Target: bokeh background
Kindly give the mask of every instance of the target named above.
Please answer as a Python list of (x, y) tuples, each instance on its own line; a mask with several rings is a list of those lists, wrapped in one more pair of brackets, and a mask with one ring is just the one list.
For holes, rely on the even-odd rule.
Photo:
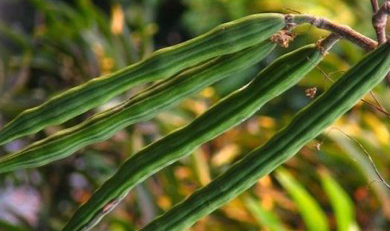
[[(221, 23), (259, 12), (306, 13), (325, 17), (336, 22), (348, 25), (370, 37), (376, 38), (371, 23), (372, 12), (369, 0), (137, 0), (76, 0), (72, 1), (38, 0), (0, 0), (0, 128), (23, 110), (40, 104), (52, 96), (95, 77), (108, 74), (148, 56), (156, 49), (180, 43), (205, 32)], [(219, 210), (197, 222), (190, 230), (198, 231), (209, 230), (390, 230), (390, 190), (379, 178), (373, 166), (373, 162), (384, 179), (390, 180), (390, 117), (366, 103), (360, 102), (321, 136), (307, 145), (293, 158), (270, 175), (259, 180), (255, 186)], [(236, 76), (232, 76), (185, 100), (176, 107), (161, 113), (152, 120), (131, 126), (119, 132), (109, 140), (88, 146), (65, 159), (36, 169), (23, 170), (0, 175), (0, 230), (59, 230), (79, 205), (88, 199), (95, 189), (117, 169), (120, 163), (143, 147), (191, 121), (223, 97), (247, 83), (256, 73), (280, 55), (303, 45), (315, 42), (329, 33), (304, 24), (293, 30), (298, 36), (288, 49), (277, 48), (266, 60)], [(363, 49), (343, 40), (337, 44), (321, 64), (296, 86), (270, 102), (253, 117), (201, 147), (188, 157), (157, 173), (131, 191), (124, 201), (93, 230), (134, 230), (141, 227), (215, 177), (248, 152), (264, 143), (291, 120), (295, 113), (311, 101), (305, 94), (306, 89), (316, 87), (318, 96), (332, 84), (329, 78), (337, 79), (364, 55)], [(106, 109), (128, 98), (146, 86), (136, 87), (106, 104), (60, 125), (50, 127), (38, 133), (15, 141), (0, 147), (0, 155), (11, 153), (62, 129), (79, 123), (96, 112)], [(375, 89), (375, 95), (385, 109), (390, 109), (390, 90), (384, 83)], [(364, 99), (374, 104), (373, 98), (369, 95)], [(370, 162), (367, 153), (373, 158)]]

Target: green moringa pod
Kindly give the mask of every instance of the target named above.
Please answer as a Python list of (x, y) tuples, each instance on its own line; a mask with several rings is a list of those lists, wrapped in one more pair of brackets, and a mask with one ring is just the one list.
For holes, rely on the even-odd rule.
[(101, 104), (123, 92), (136, 84), (163, 79), (173, 75), (185, 69), (215, 57), (235, 52), (257, 44), (265, 40), (285, 26), (285, 18), (283, 14), (267, 13), (265, 14), (257, 14), (249, 16), (227, 23), (223, 24), (208, 32), (195, 38), (177, 45), (159, 50), (154, 53), (148, 58), (118, 71), (110, 75), (93, 79), (81, 85), (66, 91), (50, 99), (41, 105), (24, 111), (4, 127), (0, 132), (0, 144), (2, 144), (24, 135), (31, 134), (40, 130), (47, 126), (61, 123), (69, 119)]
[(308, 142), (313, 139), (338, 118), (350, 109), (361, 98), (366, 94), (382, 80), (390, 70), (390, 43), (387, 42), (369, 54), (347, 72), (326, 92), (297, 114), (293, 119), (289, 125), (279, 132), (268, 142), (263, 146), (254, 150), (248, 154), (224, 173), (219, 176), (206, 186), (198, 190), (185, 200), (141, 229), (143, 231), (167, 231), (182, 230), (190, 226), (200, 218), (212, 212), (231, 200), (256, 183), (258, 179), (268, 174), (286, 161), (294, 155)]
[(0, 172), (12, 171), (17, 169), (24, 168), (37, 167), (68, 156), (77, 150), (89, 144), (104, 140), (112, 136), (119, 130), (134, 123), (147, 120), (163, 110), (169, 108), (182, 99), (218, 81), (258, 62), (270, 53), (276, 45), (272, 42), (268, 40), (254, 46), (250, 47), (235, 53), (222, 56), (214, 59), (206, 63), (188, 70), (173, 78), (154, 85), (121, 104), (96, 115), (76, 126), (63, 130), (56, 134), (32, 144), (21, 151), (0, 158)]
[(285, 55), (276, 60), (269, 66), (258, 74), (254, 80), (244, 87), (234, 92), (222, 100), (186, 126), (151, 144), (132, 156), (123, 163), (115, 174), (102, 185), (92, 196), (86, 203), (79, 208), (63, 230), (68, 231), (84, 230), (88, 229), (94, 225), (107, 213), (137, 184), (164, 167), (191, 153), (196, 148), (200, 145), (208, 141), (245, 120), (255, 113), (265, 103), (283, 92), (295, 84), (319, 63), (323, 58), (324, 51), (321, 46), (322, 45), (312, 45), (305, 46), (295, 51)]

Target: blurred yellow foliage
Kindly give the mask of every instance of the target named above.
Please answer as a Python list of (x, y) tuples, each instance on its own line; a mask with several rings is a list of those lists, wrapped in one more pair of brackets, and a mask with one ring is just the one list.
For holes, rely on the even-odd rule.
[(258, 122), (261, 127), (266, 128), (274, 128), (275, 126), (275, 121), (272, 117), (264, 116), (259, 116), (258, 118)]
[(200, 92), (200, 95), (206, 98), (210, 98), (214, 96), (215, 95), (215, 91), (214, 88), (210, 87), (208, 87), (206, 88)]
[(111, 26), (111, 30), (113, 34), (120, 34), (123, 32), (124, 22), (124, 15), (122, 7), (119, 3), (117, 3), (112, 6), (112, 11)]
[(218, 167), (222, 165), (231, 163), (236, 156), (240, 153), (240, 149), (238, 145), (234, 144), (229, 144), (225, 146), (216, 153), (214, 154), (212, 159), (211, 162), (213, 166), (214, 167)]
[(367, 112), (367, 113), (362, 114), (363, 119), (365, 123), (369, 126), (371, 131), (375, 134), (376, 139), (383, 145), (388, 145), (390, 140), (390, 135), (388, 129), (385, 125), (377, 116)]
[(254, 219), (250, 215), (242, 202), (239, 198), (233, 200), (232, 201), (221, 208), (222, 211), (229, 217), (233, 219), (250, 223), (254, 223)]

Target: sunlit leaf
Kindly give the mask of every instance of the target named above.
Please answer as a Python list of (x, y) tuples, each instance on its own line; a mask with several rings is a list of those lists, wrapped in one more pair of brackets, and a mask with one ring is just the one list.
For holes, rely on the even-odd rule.
[(276, 177), (283, 187), (290, 195), (296, 204), (300, 212), (308, 230), (319, 231), (325, 230), (329, 230), (326, 214), (322, 210), (320, 206), (317, 202), (306, 190), (299, 181), (295, 180), (289, 172), (283, 169), (278, 169), (276, 172)]
[(285, 229), (278, 215), (270, 211), (265, 210), (261, 205), (259, 200), (258, 200), (252, 196), (248, 195), (245, 195), (241, 198), (243, 198), (244, 203), (247, 208), (255, 218), (259, 225), (272, 231), (276, 231), (283, 230)]
[(354, 207), (353, 203), (351, 199), (346, 192), (339, 184), (329, 173), (325, 171), (321, 171), (321, 177), (322, 185), (329, 198), (331, 204), (335, 213), (337, 224), (338, 230), (341, 231), (358, 230), (356, 225)]

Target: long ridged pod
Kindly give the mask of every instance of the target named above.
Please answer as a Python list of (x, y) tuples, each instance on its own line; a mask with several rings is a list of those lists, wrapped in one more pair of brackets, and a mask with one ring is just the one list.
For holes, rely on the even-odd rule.
[(321, 132), (352, 107), (361, 98), (366, 94), (382, 80), (390, 70), (390, 43), (386, 43), (368, 55), (346, 73), (326, 92), (297, 114), (293, 119), (289, 125), (279, 132), (268, 142), (263, 146), (254, 150), (206, 186), (198, 190), (187, 199), (174, 207), (168, 212), (157, 218), (142, 229), (142, 231), (167, 231), (182, 230), (190, 226), (200, 218), (212, 212), (234, 198), (257, 182), (259, 178), (268, 174), (286, 161), (294, 155), (308, 142), (318, 136)]
[(285, 16), (281, 14), (266, 13), (248, 16), (219, 26), (209, 32), (183, 43), (156, 51), (149, 58), (118, 71), (108, 76), (92, 79), (86, 83), (66, 91), (52, 98), (43, 104), (39, 106), (26, 110), (5, 126), (0, 132), (0, 144), (10, 141), (18, 137), (36, 132), (47, 126), (61, 123), (71, 118), (103, 103), (128, 89), (132, 86), (139, 83), (157, 80), (169, 77), (187, 68), (203, 62), (209, 59), (223, 55), (236, 52), (243, 49), (257, 44), (265, 40), (285, 26)]
[(58, 133), (43, 140), (36, 142), (19, 152), (0, 158), (0, 172), (12, 171), (22, 168), (26, 168), (37, 167), (68, 156), (77, 150), (89, 144), (104, 140), (112, 136), (119, 130), (134, 123), (147, 120), (151, 118), (161, 111), (170, 107), (177, 103), (182, 99), (232, 74), (236, 74), (243, 69), (248, 67), (258, 62), (270, 53), (276, 45), (272, 42), (268, 40), (254, 46), (250, 47), (238, 52), (216, 58), (204, 64), (186, 71), (172, 79), (168, 79), (160, 83), (154, 85), (123, 103), (113, 108), (98, 114), (78, 125), (68, 129), (63, 130)]
[(195, 148), (240, 123), (251, 116), (263, 105), (268, 101), (289, 88), (295, 84), (321, 61), (323, 57), (321, 50), (317, 45), (309, 45), (283, 56), (276, 60), (269, 66), (257, 75), (257, 76), (251, 83), (229, 95), (196, 119), (186, 126), (170, 134), (146, 147), (131, 157), (121, 165), (117, 172), (100, 187), (92, 196), (88, 202), (80, 207), (63, 230), (68, 231), (84, 230), (89, 228), (96, 223), (107, 213), (137, 184), (164, 167), (191, 153)]

